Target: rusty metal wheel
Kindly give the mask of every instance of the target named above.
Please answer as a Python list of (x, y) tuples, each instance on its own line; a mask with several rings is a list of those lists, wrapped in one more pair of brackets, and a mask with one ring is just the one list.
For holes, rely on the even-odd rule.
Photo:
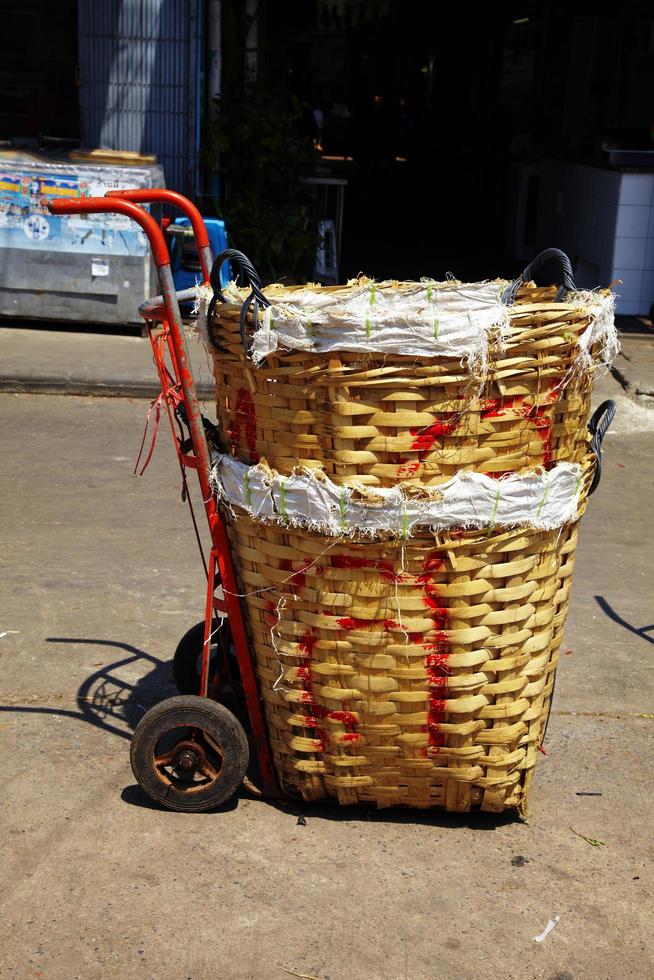
[(243, 782), (249, 759), (248, 742), (242, 725), (226, 707), (212, 700), (195, 696), (177, 696), (160, 703), (145, 714), (137, 726), (132, 739), (130, 756), (133, 773), (140, 787), (154, 800), (169, 809), (180, 811), (204, 811), (218, 806), (233, 795)]

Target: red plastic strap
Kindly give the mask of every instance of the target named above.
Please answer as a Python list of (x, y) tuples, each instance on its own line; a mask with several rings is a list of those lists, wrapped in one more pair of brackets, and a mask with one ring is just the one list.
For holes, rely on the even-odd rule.
[(153, 341), (152, 345), (154, 358), (158, 371), (166, 400), (176, 408), (183, 400), (180, 388), (180, 383), (176, 382), (165, 362), (165, 337), (162, 331)]
[[(161, 404), (164, 397), (163, 391), (152, 401), (147, 415), (145, 427), (141, 444), (134, 470), (134, 475), (142, 476), (150, 461), (154, 450), (159, 423), (161, 415)], [(144, 447), (150, 422), (150, 419), (153, 408), (155, 409), (155, 420), (153, 433), (151, 442), (147, 457), (141, 471), (137, 473)]]

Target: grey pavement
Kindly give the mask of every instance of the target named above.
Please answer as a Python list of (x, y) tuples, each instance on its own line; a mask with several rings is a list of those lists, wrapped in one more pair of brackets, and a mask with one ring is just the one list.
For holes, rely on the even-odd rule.
[(614, 374), (627, 394), (637, 403), (648, 408), (654, 408), (654, 329), (649, 321), (643, 318), (629, 317), (631, 318), (621, 318), (624, 331), (621, 338), (621, 349), (612, 368)]
[[(619, 417), (605, 441), (603, 481), (584, 518), (547, 749), (536, 770), (529, 821), (306, 805), (306, 826), (297, 825), (298, 808), (243, 796), (221, 812), (193, 815), (154, 809), (135, 785), (129, 764), (129, 733), (149, 705), (173, 692), (169, 662), (180, 635), (203, 616), (203, 575), (180, 490), (175, 454), (163, 427), (151, 466), (141, 480), (131, 475), (147, 405), (140, 399), (1, 394), (3, 474), (0, 672), (1, 703), (0, 976), (14, 978), (154, 978), (164, 980), (314, 977), (324, 980), (487, 980), (587, 980), (654, 977), (651, 932), (653, 886), (651, 816), (654, 799), (649, 761), (654, 749), (654, 644), (650, 567), (654, 534), (651, 451), (654, 414), (629, 400), (611, 376), (600, 383), (595, 400), (612, 396), (619, 402)], [(555, 914), (561, 919), (543, 943), (533, 941)]]
[[(94, 332), (71, 327), (67, 330), (8, 324), (0, 326), (0, 391), (139, 397), (154, 398), (160, 391), (149, 341), (135, 330), (131, 332)], [(212, 391), (213, 381), (206, 353), (195, 332), (187, 327), (187, 335), (194, 374), (200, 393), (207, 395)]]

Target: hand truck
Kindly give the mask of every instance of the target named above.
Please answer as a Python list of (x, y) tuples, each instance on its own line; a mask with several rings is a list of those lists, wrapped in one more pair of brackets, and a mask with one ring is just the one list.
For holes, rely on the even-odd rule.
[[(105, 198), (55, 199), (48, 206), (53, 214), (115, 212), (134, 219), (149, 238), (163, 293), (139, 307), (146, 323), (161, 386), (158, 405), (165, 405), (182, 474), (183, 494), (190, 506), (198, 542), (202, 548), (186, 482), (186, 469), (196, 469), (211, 538), (208, 560), (203, 557), (207, 579), (205, 618), (182, 637), (172, 664), (180, 695), (163, 701), (144, 714), (134, 732), (131, 745), (131, 764), (138, 783), (151, 798), (172, 810), (195, 811), (212, 809), (231, 797), (243, 783), (265, 796), (281, 796), (275, 772), (226, 530), (210, 483), (211, 447), (218, 430), (201, 415), (178, 304), (195, 298), (195, 289), (175, 292), (165, 240), (158, 223), (140, 205), (155, 201), (179, 207), (187, 216), (193, 229), (205, 285), (215, 286), (222, 262), (233, 258), (247, 274), (253, 292), (242, 308), (241, 327), (244, 331), (249, 304), (265, 300), (252, 266), (242, 254), (229, 248), (213, 261), (206, 228), (198, 210), (181, 194), (159, 189), (110, 191)], [(590, 492), (596, 488), (600, 475), (600, 443), (615, 413), (615, 403), (606, 400), (588, 423), (597, 464)], [(258, 773), (249, 779), (247, 774), (250, 758)], [(222, 585), (224, 601), (215, 594)]]
[[(229, 799), (245, 781), (250, 789), (265, 796), (280, 796), (274, 768), (226, 530), (210, 484), (211, 455), (209, 446), (216, 428), (202, 416), (192, 372), (179, 304), (196, 298), (195, 288), (176, 294), (163, 232), (153, 217), (140, 205), (157, 202), (178, 207), (189, 218), (198, 250), (204, 284), (209, 285), (213, 258), (205, 225), (197, 208), (182, 195), (166, 189), (110, 191), (104, 198), (55, 199), (47, 205), (52, 214), (118, 213), (135, 220), (146, 234), (157, 266), (162, 295), (146, 301), (139, 309), (147, 327), (161, 388), (156, 408), (165, 405), (182, 474), (183, 496), (189, 503), (207, 577), (205, 617), (180, 640), (172, 668), (181, 695), (164, 700), (148, 711), (136, 727), (131, 744), (131, 765), (138, 784), (153, 800), (174, 811), (201, 811), (214, 808)], [(209, 555), (205, 558), (193, 511), (186, 478), (186, 469), (196, 469), (211, 539)], [(217, 258), (217, 268), (226, 258), (240, 256), (231, 249)], [(224, 599), (215, 594), (222, 585)], [(249, 763), (254, 771), (248, 778)]]

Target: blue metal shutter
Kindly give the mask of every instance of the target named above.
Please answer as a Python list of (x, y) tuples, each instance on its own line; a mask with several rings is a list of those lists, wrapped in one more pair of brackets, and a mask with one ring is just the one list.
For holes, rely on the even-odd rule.
[(199, 84), (200, 0), (79, 0), (78, 32), (79, 36), (81, 140), (86, 147), (105, 147), (155, 154), (163, 167), (167, 186), (193, 196), (197, 193)]

